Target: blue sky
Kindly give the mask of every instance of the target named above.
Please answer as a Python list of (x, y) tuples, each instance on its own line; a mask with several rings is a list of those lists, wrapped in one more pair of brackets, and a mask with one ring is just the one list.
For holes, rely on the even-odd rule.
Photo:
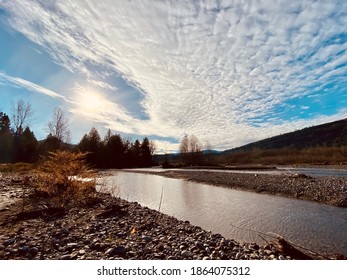
[(203, 144), (210, 143), (213, 149), (223, 150), (286, 132), (347, 117), (347, 1), (152, 1), (113, 1), (109, 0), (87, 1), (0, 0), (0, 111), (10, 113), (11, 102), (21, 99), (31, 103), (34, 113), (30, 126), (39, 140), (48, 134), (45, 129), (55, 107), (61, 106), (69, 120), (72, 142), (77, 143), (93, 126), (97, 128), (102, 137), (107, 129), (133, 139), (148, 137), (156, 142), (158, 152), (177, 150), (180, 139), (185, 134), (195, 134)]

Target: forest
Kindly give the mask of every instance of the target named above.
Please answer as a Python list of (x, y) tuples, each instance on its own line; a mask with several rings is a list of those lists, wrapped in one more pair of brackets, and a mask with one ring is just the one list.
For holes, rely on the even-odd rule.
[(115, 168), (148, 167), (154, 163), (152, 159), (155, 148), (154, 143), (146, 137), (141, 141), (137, 140), (124, 139), (118, 134), (113, 134), (109, 129), (103, 139), (102, 139), (97, 129), (93, 127), (90, 131), (83, 136), (77, 145), (69, 144), (70, 134), (68, 127), (68, 121), (60, 107), (56, 108), (50, 121), (47, 126), (47, 130), (48, 134), (44, 140), (38, 141), (29, 126), (28, 122), (32, 114), (31, 105), (21, 100), (12, 105), (11, 117), (4, 112), (0, 112), (0, 163), (15, 163), (19, 162), (32, 163), (37, 163), (51, 152), (62, 150), (87, 153), (86, 158), (87, 163), (96, 168)]

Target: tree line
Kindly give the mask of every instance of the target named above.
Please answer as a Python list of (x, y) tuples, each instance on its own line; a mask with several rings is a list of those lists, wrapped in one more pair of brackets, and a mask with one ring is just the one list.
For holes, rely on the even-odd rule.
[(118, 134), (112, 134), (110, 129), (102, 140), (99, 133), (94, 127), (87, 133), (83, 136), (77, 145), (73, 145), (69, 144), (70, 138), (70, 132), (68, 128), (68, 121), (60, 107), (57, 107), (53, 113), (52, 119), (48, 123), (46, 129), (48, 133), (44, 140), (38, 141), (29, 126), (30, 119), (33, 113), (30, 104), (20, 100), (11, 105), (11, 117), (4, 112), (0, 112), (0, 163), (13, 163), (20, 162), (35, 163), (50, 152), (61, 150), (68, 150), (74, 152), (78, 151), (87, 153), (86, 158), (87, 163), (97, 168), (115, 168), (148, 167), (153, 165), (153, 156), (155, 148), (155, 144), (146, 137), (141, 141), (137, 140), (133, 142), (129, 139), (124, 139)]

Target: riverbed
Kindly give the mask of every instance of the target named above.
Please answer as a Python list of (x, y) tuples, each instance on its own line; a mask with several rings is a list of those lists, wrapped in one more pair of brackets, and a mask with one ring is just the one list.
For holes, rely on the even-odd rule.
[(312, 250), (324, 253), (339, 253), (347, 255), (347, 242), (346, 238), (347, 226), (347, 209), (319, 203), (266, 194), (262, 194), (224, 188), (178, 179), (168, 178), (156, 175), (119, 171), (115, 171), (99, 181), (101, 191), (110, 192), (115, 196), (131, 201), (136, 201), (142, 205), (162, 212), (182, 220), (187, 220), (193, 224), (215, 233), (219, 233), (228, 238), (233, 238), (238, 241), (264, 243), (263, 238), (270, 239), (269, 235), (278, 234), (290, 241)]

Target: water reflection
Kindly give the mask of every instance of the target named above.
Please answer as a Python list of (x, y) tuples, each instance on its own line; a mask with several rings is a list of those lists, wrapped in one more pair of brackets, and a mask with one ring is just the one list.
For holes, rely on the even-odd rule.
[(179, 219), (186, 220), (207, 230), (241, 241), (254, 241), (259, 243), (264, 242), (256, 233), (235, 228), (234, 226), (265, 232), (270, 232), (279, 234), (291, 241), (317, 251), (317, 247), (321, 252), (334, 252), (338, 250), (347, 256), (347, 242), (345, 233), (347, 232), (347, 209), (311, 202), (263, 194), (234, 190), (154, 175), (125, 172), (117, 171), (115, 175), (107, 178), (106, 187), (108, 191), (114, 191), (120, 197), (132, 201), (136, 201), (143, 205), (158, 211), (162, 189), (163, 193), (161, 205), (161, 212), (174, 216)]

